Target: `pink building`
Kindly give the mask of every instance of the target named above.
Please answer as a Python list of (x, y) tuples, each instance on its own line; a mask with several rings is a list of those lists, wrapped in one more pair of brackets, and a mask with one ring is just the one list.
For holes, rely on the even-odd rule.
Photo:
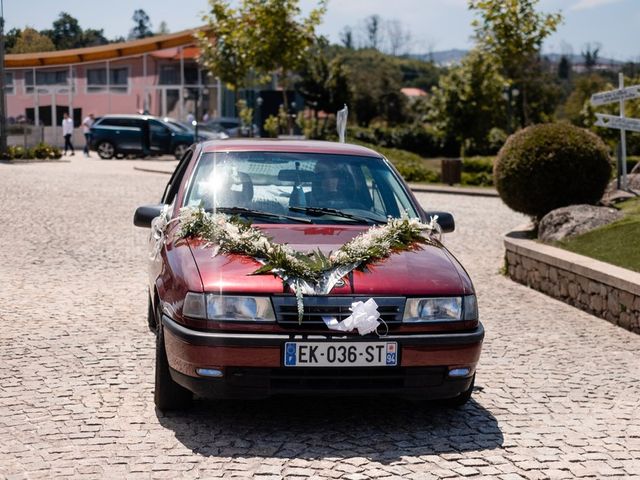
[(196, 97), (198, 101), (198, 115), (201, 119), (205, 112), (211, 117), (233, 115), (232, 102), (217, 78), (213, 78), (201, 69), (197, 62), (199, 52), (193, 37), (195, 29), (132, 41), (85, 48), (60, 51), (23, 54), (11, 54), (4, 56), (7, 75), (7, 112), (9, 119), (21, 120), (26, 119), (29, 123), (46, 126), (59, 126), (64, 112), (72, 111), (76, 126), (80, 125), (81, 119), (90, 113), (100, 116), (109, 113), (134, 113), (141, 112), (184, 119), (196, 113)]

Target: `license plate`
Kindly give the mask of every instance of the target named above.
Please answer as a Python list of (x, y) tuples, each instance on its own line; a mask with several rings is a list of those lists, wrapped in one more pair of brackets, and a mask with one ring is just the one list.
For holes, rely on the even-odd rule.
[(289, 367), (306, 367), (373, 366), (397, 366), (398, 348), (396, 342), (287, 342), (284, 347), (284, 366)]

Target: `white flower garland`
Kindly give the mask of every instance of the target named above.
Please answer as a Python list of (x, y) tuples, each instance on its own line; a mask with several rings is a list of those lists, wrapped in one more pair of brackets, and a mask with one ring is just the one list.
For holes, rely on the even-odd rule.
[(311, 252), (300, 252), (293, 249), (288, 245), (276, 243), (257, 229), (237, 218), (218, 213), (212, 214), (199, 207), (184, 207), (179, 211), (178, 220), (181, 229), (179, 233), (180, 238), (199, 237), (207, 241), (214, 248), (213, 256), (219, 252), (245, 255), (253, 258), (264, 265), (253, 274), (272, 273), (281, 278), (283, 282), (291, 287), (297, 298), (299, 320), (302, 321), (303, 311), (302, 294), (328, 294), (337, 282), (354, 269), (366, 270), (368, 264), (385, 259), (393, 253), (419, 248), (421, 244), (439, 246), (440, 227), (435, 216), (428, 225), (404, 215), (400, 219), (390, 218), (385, 225), (375, 226), (355, 237), (327, 257), (319, 249)]

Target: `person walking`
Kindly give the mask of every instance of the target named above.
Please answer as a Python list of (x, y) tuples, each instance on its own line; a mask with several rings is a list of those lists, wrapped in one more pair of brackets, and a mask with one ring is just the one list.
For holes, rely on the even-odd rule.
[(72, 156), (75, 154), (73, 144), (72, 146), (71, 139), (73, 132), (74, 128), (73, 121), (66, 111), (63, 115), (62, 125), (63, 135), (65, 140), (64, 149), (64, 154), (66, 155), (69, 148)]
[(87, 117), (85, 117), (82, 123), (83, 131), (85, 138), (85, 142), (84, 153), (86, 157), (90, 157), (91, 132), (90, 129), (95, 121), (94, 113), (90, 113)]

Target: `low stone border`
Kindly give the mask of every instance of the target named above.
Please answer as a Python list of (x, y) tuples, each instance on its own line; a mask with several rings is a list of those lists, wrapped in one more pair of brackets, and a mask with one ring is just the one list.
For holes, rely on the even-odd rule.
[(640, 274), (632, 271), (525, 238), (526, 234), (522, 231), (514, 231), (505, 236), (504, 241), (506, 252), (507, 274), (511, 279), (551, 296), (636, 333), (640, 333)]

